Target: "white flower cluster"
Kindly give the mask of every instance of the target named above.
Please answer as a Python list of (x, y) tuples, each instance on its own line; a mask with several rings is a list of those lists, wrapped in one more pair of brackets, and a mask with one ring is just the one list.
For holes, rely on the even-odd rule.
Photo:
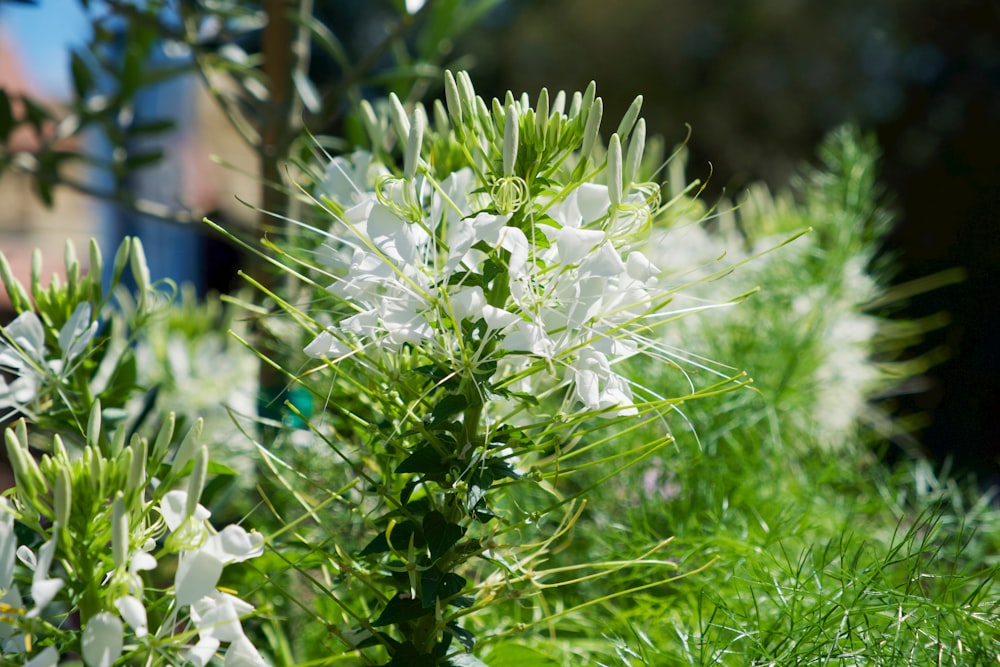
[[(120, 493), (114, 502), (112, 544), (116, 568), (106, 574), (102, 585), (112, 592), (114, 610), (105, 609), (84, 620), (79, 647), (87, 667), (111, 667), (123, 654), (144, 644), (169, 647), (196, 667), (204, 667), (225, 641), (225, 665), (244, 667), (263, 667), (267, 663), (243, 632), (240, 620), (253, 610), (253, 606), (216, 588), (224, 566), (261, 555), (263, 536), (232, 524), (217, 532), (208, 524), (209, 511), (197, 503), (190, 514), (188, 492), (180, 490), (168, 492), (157, 507), (172, 535), (178, 537), (182, 545), (175, 574), (171, 611), (157, 630), (151, 634), (144, 599), (147, 593), (139, 573), (157, 568), (156, 542), (149, 538), (140, 548), (128, 551), (128, 521)], [(52, 536), (35, 552), (17, 542), (14, 515), (6, 499), (0, 498), (0, 635), (3, 656), (27, 654), (32, 646), (20, 624), (4, 618), (8, 615), (22, 615), (27, 619), (41, 617), (46, 607), (53, 603), (73, 572), (54, 577), (52, 567), (63, 528), (57, 523), (52, 526)], [(32, 607), (26, 610), (20, 590), (15, 580), (16, 560), (31, 572), (30, 597)], [(25, 662), (32, 667), (54, 667), (60, 661), (59, 651), (51, 644)], [(172, 635), (193, 625), (200, 637), (194, 646), (184, 647), (186, 641)], [(126, 623), (135, 645), (126, 645)], [(89, 578), (97, 573), (78, 573)]]
[(0, 371), (11, 374), (14, 379), (8, 383), (0, 374), (0, 419), (28, 410), (46, 384), (58, 384), (70, 373), (98, 329), (98, 321), (91, 321), (92, 307), (90, 303), (80, 303), (59, 333), (58, 340), (62, 353), (59, 358), (51, 358), (45, 344), (45, 332), (41, 321), (34, 311), (26, 311), (0, 330)]
[[(387, 365), (405, 349), (417, 350), (462, 374), (491, 374), (490, 386), (539, 394), (547, 385), (566, 388), (564, 411), (633, 415), (637, 410), (631, 384), (614, 370), (615, 365), (647, 344), (640, 332), (670, 299), (657, 280), (658, 270), (639, 250), (659, 203), (655, 185), (631, 183), (644, 143), (644, 122), (635, 123), (623, 169), (623, 150), (618, 133), (611, 138), (605, 158), (589, 171), (554, 170), (541, 178), (524, 177), (516, 168), (519, 148), (541, 154), (541, 149), (518, 138), (547, 136), (532, 128), (577, 122), (579, 140), (560, 158), (571, 165), (586, 165), (599, 121), (600, 99), (591, 105), (586, 133), (579, 98), (569, 116), (556, 104), (550, 114), (510, 97), (502, 113), (487, 114), (481, 98), (462, 104), (471, 94), (467, 83), (450, 96), (449, 112), (456, 127), (465, 111), (460, 130), (441, 131), (430, 141), (423, 141), (424, 113), (420, 106), (408, 117), (393, 119), (408, 132), (406, 165), (400, 178), (367, 151), (331, 160), (320, 189), (335, 223), (324, 232), (326, 269), (337, 280), (327, 289), (351, 310), (332, 323), (305, 348), (308, 355), (339, 361), (358, 356)], [(420, 154), (420, 145), (438, 142), (443, 136), (464, 151), (465, 160), (451, 160), (445, 174), (430, 151)], [(490, 141), (497, 158), (490, 173)], [(469, 108), (483, 110), (470, 121)]]

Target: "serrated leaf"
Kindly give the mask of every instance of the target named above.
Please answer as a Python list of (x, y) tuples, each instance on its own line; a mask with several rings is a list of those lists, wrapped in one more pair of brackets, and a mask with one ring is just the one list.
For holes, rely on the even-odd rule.
[(389, 601), (379, 616), (372, 622), (373, 626), (378, 627), (395, 624), (420, 618), (433, 613), (433, 607), (425, 608), (420, 600), (409, 597), (405, 594), (399, 593)]
[(468, 406), (468, 402), (465, 396), (461, 394), (449, 394), (442, 398), (434, 407), (431, 412), (431, 423), (434, 424), (440, 423), (452, 416), (463, 410)]
[(395, 471), (398, 473), (414, 473), (435, 474), (446, 473), (449, 468), (448, 464), (444, 461), (441, 453), (433, 446), (428, 444), (415, 450), (399, 464)]
[(423, 518), (423, 529), (424, 537), (429, 547), (431, 560), (435, 561), (443, 555), (465, 535), (465, 529), (458, 525), (447, 521), (442, 513), (438, 511), (432, 511)]
[(415, 545), (422, 546), (424, 542), (417, 529), (416, 525), (411, 521), (407, 521), (394, 526), (387, 540), (385, 530), (372, 540), (358, 555), (364, 556), (388, 552), (391, 538), (392, 548), (398, 551), (408, 549), (411, 536), (413, 536)]
[(461, 592), (467, 583), (465, 578), (453, 572), (443, 573), (436, 568), (430, 568), (421, 575), (421, 586), (422, 602), (425, 607), (433, 607), (436, 600), (450, 598)]
[(451, 622), (447, 624), (444, 632), (453, 637), (467, 650), (471, 652), (475, 644), (475, 635), (471, 631), (461, 627), (457, 623)]

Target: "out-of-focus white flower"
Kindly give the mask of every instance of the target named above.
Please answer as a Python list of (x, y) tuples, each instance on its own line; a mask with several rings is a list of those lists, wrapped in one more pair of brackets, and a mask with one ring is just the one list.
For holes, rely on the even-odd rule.
[(123, 648), (123, 636), (124, 630), (121, 618), (109, 612), (100, 612), (89, 619), (84, 627), (81, 640), (81, 646), (84, 662), (90, 667), (110, 667), (121, 655)]
[(24, 667), (56, 667), (59, 662), (59, 655), (57, 650), (53, 646), (48, 646), (31, 659), (24, 663)]

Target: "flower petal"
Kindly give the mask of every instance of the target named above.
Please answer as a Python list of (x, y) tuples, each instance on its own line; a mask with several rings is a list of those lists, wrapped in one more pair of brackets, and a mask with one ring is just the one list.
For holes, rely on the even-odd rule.
[(183, 606), (193, 604), (213, 591), (221, 575), (224, 564), (218, 557), (206, 550), (200, 549), (193, 552), (188, 552), (181, 554), (175, 578), (175, 594), (178, 605)]
[(119, 617), (109, 612), (101, 612), (91, 617), (83, 631), (81, 642), (82, 652), (85, 663), (90, 667), (110, 667), (121, 655), (123, 647), (123, 624)]

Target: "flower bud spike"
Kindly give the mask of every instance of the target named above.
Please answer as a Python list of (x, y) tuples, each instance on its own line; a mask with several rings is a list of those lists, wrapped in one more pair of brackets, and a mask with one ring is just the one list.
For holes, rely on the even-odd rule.
[(89, 415), (86, 440), (88, 445), (96, 448), (100, 448), (100, 437), (102, 424), (101, 405), (100, 400), (96, 399), (92, 407)]
[(125, 237), (120, 244), (117, 250), (113, 261), (111, 285), (112, 288), (118, 285), (120, 282), (126, 266), (131, 256), (131, 245), (132, 237)]
[(43, 263), (43, 258), (39, 248), (34, 248), (32, 255), (30, 269), (30, 282), (33, 290), (40, 288), (41, 280), (41, 275)]
[(179, 446), (176, 453), (173, 465), (176, 467), (182, 467), (196, 454), (196, 450), (201, 433), (203, 428), (204, 422), (203, 418), (198, 418), (184, 437)]
[(462, 70), (457, 74), (456, 79), (460, 95), (460, 99), (463, 107), (463, 112), (467, 115), (474, 115), (477, 108), (477, 96), (470, 76), (467, 71)]
[(551, 106), (551, 113), (557, 115), (561, 115), (564, 113), (566, 100), (566, 94), (564, 90), (561, 90), (556, 93)]
[(492, 122), (497, 131), (496, 131), (494, 136), (501, 135), (504, 126), (506, 113), (506, 107), (497, 98), (493, 98), (491, 103), (492, 115)]
[(65, 465), (58, 468), (56, 476), (54, 495), (54, 520), (64, 527), (68, 526), (72, 505), (72, 480), (69, 469)]
[(194, 516), (198, 503), (206, 481), (209, 455), (207, 446), (203, 445), (198, 450), (195, 459), (195, 463), (190, 477), (188, 483), (185, 512), (187, 517)]
[(521, 96), (520, 96), (518, 101), (519, 105), (519, 111), (523, 113), (532, 107), (531, 106), (530, 98), (526, 92), (522, 92)]
[(397, 137), (397, 141), (401, 143), (409, 135), (410, 129), (410, 124), (403, 106), (398, 96), (394, 93), (390, 93), (389, 97), (392, 125)]
[(35, 499), (39, 493), (45, 489), (46, 485), (37, 464), (26, 447), (22, 445), (14, 431), (9, 429), (4, 432), (8, 457), (14, 475), (15, 485), (20, 495)]
[(633, 101), (623, 117), (616, 132), (619, 136), (621, 141), (626, 141), (636, 122), (639, 116), (643, 100), (643, 95), (638, 95)]
[(371, 104), (366, 100), (362, 100), (360, 104), (361, 119), (364, 126), (368, 133), (373, 151), (382, 150), (384, 138), (381, 125)]
[(443, 136), (447, 134), (450, 128), (450, 124), (448, 115), (444, 105), (440, 99), (435, 99), (433, 104), (434, 126), (435, 132)]
[(427, 121), (425, 111), (421, 105), (417, 105), (414, 111), (407, 141), (406, 150), (404, 156), (404, 178), (411, 180), (415, 177), (420, 155), (423, 136)]
[(585, 160), (589, 159), (599, 136), (601, 122), (603, 115), (603, 102), (601, 98), (597, 98), (588, 113), (581, 150), (581, 159)]
[(631, 139), (629, 143), (625, 166), (623, 186), (626, 191), (638, 179), (638, 175), (644, 151), (646, 134), (645, 120), (640, 118), (637, 122)]
[[(567, 116), (571, 119), (575, 119), (582, 113), (582, 94), (577, 90), (572, 96), (569, 109)], [(586, 122), (586, 118), (581, 118), (580, 120), (581, 124)]]
[(479, 120), (488, 141), (492, 141), (495, 137), (496, 133), (492, 117), (485, 102), (481, 97), (477, 97), (475, 102)]
[(445, 97), (447, 106), (447, 110), (452, 123), (458, 133), (464, 131), (463, 120), (463, 106), (461, 94), (457, 83), (451, 71), (445, 70)]
[(175, 415), (172, 411), (167, 416), (165, 420), (161, 426), (154, 443), (152, 454), (153, 459), (157, 461), (162, 461), (170, 442), (173, 438), (176, 420)]
[(146, 257), (141, 240), (137, 237), (133, 237), (131, 243), (131, 250), (130, 259), (132, 272), (140, 300), (144, 299), (144, 295), (149, 291), (151, 284), (150, 274)]
[(503, 172), (504, 176), (512, 176), (513, 174), (517, 156), (519, 139), (519, 125), (518, 112), (513, 104), (507, 107), (504, 128), (503, 157)]
[(613, 207), (617, 207), (621, 205), (622, 195), (622, 169), (623, 171), (621, 145), (618, 133), (612, 135), (609, 143), (607, 155), (607, 176), (606, 174), (610, 202)]
[(588, 123), (596, 100), (599, 99), (596, 95), (596, 82), (592, 80), (588, 85), (581, 97), (579, 111), (582, 123)]
[(112, 506), (112, 556), (116, 567), (123, 568), (127, 565), (129, 546), (128, 532), (129, 533), (128, 517), (126, 513), (123, 494), (119, 491), (114, 498)]
[(101, 302), (103, 296), (101, 282), (100, 278), (103, 274), (103, 260), (99, 244), (92, 238), (89, 244), (89, 259), (88, 274), (94, 277), (91, 284), (91, 291), (90, 298), (92, 302), (96, 304)]
[(21, 282), (15, 277), (6, 256), (0, 251), (0, 277), (7, 292), (11, 307), (17, 314), (31, 308), (31, 298)]
[(535, 117), (536, 133), (540, 143), (544, 148), (545, 134), (549, 116), (549, 95), (546, 88), (542, 88), (539, 94), (535, 112)]
[(58, 433), (53, 435), (52, 456), (53, 459), (62, 463), (68, 463), (69, 459), (68, 452), (60, 435)]
[(134, 441), (128, 450), (133, 452), (128, 475), (127, 486), (129, 493), (144, 489), (146, 482), (146, 461), (148, 445), (147, 441), (143, 438)]

